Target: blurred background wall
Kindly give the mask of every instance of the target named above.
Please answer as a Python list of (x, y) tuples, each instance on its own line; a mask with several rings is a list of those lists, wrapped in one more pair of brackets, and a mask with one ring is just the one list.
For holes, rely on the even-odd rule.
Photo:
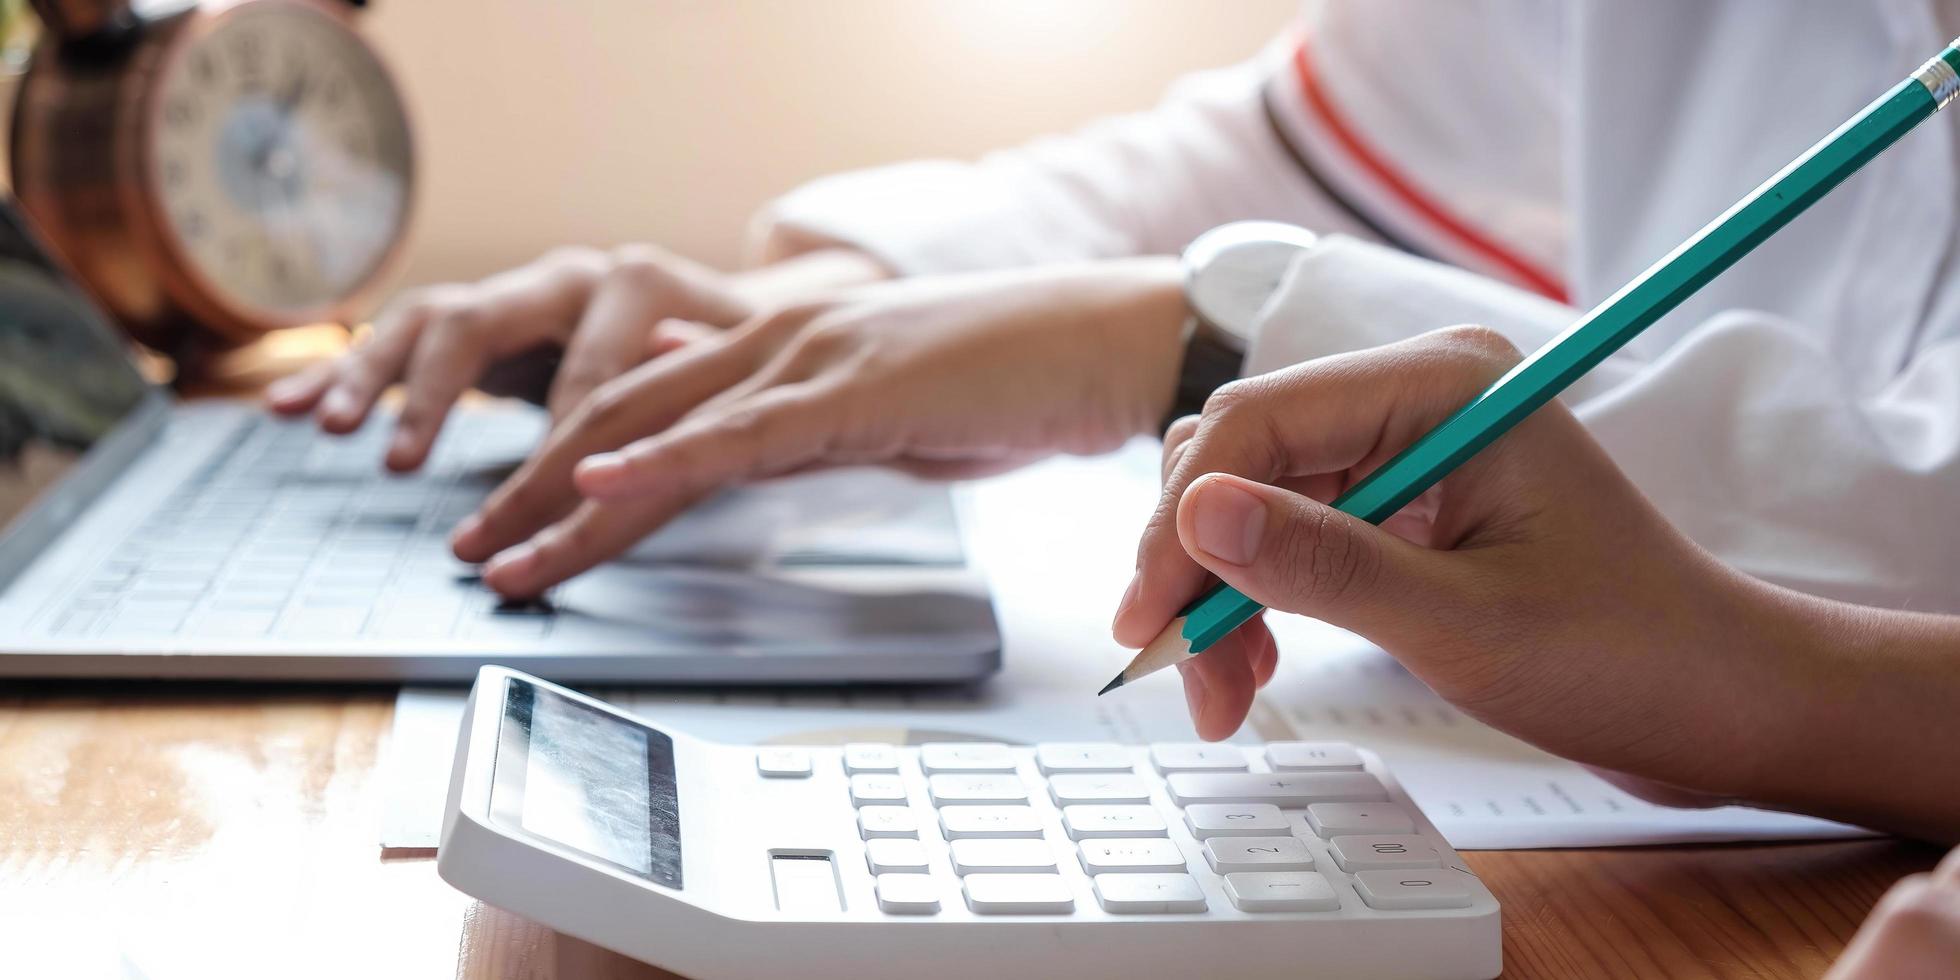
[(1287, 25), (1297, 0), (375, 0), (365, 28), (387, 54), (410, 103), (424, 170), (407, 282), (471, 278), (529, 259), (554, 244), (650, 240), (721, 266), (736, 262), (746, 217), (762, 202), (817, 174), (916, 156), (969, 157), (989, 148), (1077, 125), (1099, 114), (1148, 107), (1180, 72), (1238, 61)]

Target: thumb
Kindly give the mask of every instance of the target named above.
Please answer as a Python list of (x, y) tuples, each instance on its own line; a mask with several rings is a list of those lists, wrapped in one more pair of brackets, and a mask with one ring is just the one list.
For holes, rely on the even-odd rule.
[(1211, 473), (1193, 482), (1180, 499), (1177, 515), (1178, 538), (1188, 555), (1223, 581), (1269, 608), (1308, 615), (1367, 637), (1384, 646), (1416, 639), (1415, 630), (1428, 634), (1438, 621), (1456, 617), (1436, 614), (1438, 604), (1461, 592), (1452, 587), (1444, 553), (1422, 548), (1308, 497), (1231, 475)]

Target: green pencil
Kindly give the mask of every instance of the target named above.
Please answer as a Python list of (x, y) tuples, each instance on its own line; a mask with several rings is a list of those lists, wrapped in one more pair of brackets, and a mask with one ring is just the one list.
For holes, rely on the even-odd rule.
[[(1943, 51), (1582, 318), (1409, 447), (1336, 499), (1334, 508), (1374, 524), (1381, 523), (1544, 404), (1753, 249), (1925, 119), (1947, 106), (1960, 92), (1960, 38)], [(1261, 604), (1223, 583), (1199, 598), (1168, 624), (1100, 694), (1194, 656), (1257, 614)]]

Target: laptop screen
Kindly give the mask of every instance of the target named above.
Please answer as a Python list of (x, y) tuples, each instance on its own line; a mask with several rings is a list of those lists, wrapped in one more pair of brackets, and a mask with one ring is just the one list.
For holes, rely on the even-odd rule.
[(134, 368), (121, 341), (98, 308), (49, 262), (11, 200), (0, 201), (0, 538), (29, 510), (31, 506), (142, 403), (149, 387)]

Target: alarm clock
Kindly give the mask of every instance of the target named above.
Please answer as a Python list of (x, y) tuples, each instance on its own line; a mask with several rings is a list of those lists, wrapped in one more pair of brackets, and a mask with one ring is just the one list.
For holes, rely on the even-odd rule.
[(12, 118), (11, 163), (14, 194), (50, 241), (136, 340), (180, 359), (245, 343), (277, 327), (347, 321), (361, 313), (392, 270), (404, 243), (414, 186), (414, 153), (404, 103), (383, 62), (353, 27), (353, 5), (341, 0), (234, 0), (183, 5), (164, 11), (133, 0), (33, 0), (46, 30), (20, 83)]

